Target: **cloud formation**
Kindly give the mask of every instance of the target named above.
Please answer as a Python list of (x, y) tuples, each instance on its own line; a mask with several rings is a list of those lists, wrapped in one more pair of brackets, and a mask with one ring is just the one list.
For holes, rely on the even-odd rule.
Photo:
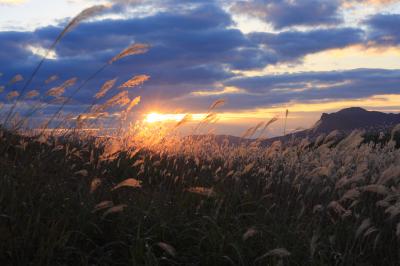
[(287, 27), (296, 26), (334, 25), (339, 23), (343, 20), (338, 14), (338, 10), (340, 6), (340, 2), (336, 0), (259, 0), (253, 1), (244, 1), (237, 3), (233, 6), (233, 11), (240, 13), (255, 16), (268, 23), (272, 24), (275, 29), (282, 29)]
[(392, 45), (400, 45), (400, 14), (378, 14), (373, 16), (366, 20), (366, 24), (368, 25), (370, 29), (369, 36), (369, 40), (379, 45), (383, 45), (387, 46)]
[[(137, 42), (150, 44), (151, 48), (148, 53), (120, 60), (87, 86), (74, 98), (73, 105), (77, 106), (90, 103), (94, 95), (105, 81), (118, 77), (117, 83), (121, 84), (134, 75), (146, 74), (152, 77), (145, 85), (134, 89), (131, 93), (142, 96), (141, 106), (160, 103), (164, 106), (188, 108), (200, 110), (219, 97), (227, 98), (228, 103), (225, 108), (235, 108), (239, 110), (281, 104), (291, 101), (301, 101), (335, 99), (357, 99), (378, 94), (397, 93), (400, 74), (398, 70), (370, 69), (360, 69), (345, 71), (315, 72), (247, 77), (243, 75), (244, 71), (258, 71), (268, 66), (283, 63), (300, 64), (305, 56), (327, 50), (345, 48), (354, 45), (398, 46), (400, 41), (398, 26), (400, 22), (399, 14), (377, 14), (365, 20), (363, 27), (344, 27), (340, 25), (342, 19), (337, 15), (342, 1), (262, 1), (240, 2), (242, 12), (260, 12), (256, 15), (270, 22), (280, 32), (253, 32), (246, 34), (237, 28), (231, 14), (216, 1), (191, 0), (185, 8), (166, 8), (177, 2), (169, 0), (161, 4), (157, 1), (146, 2), (147, 5), (164, 6), (155, 12), (144, 16), (133, 16), (84, 22), (65, 36), (57, 48), (52, 60), (47, 60), (30, 89), (38, 89), (43, 93), (52, 86), (43, 83), (50, 76), (56, 74), (60, 76), (59, 83), (74, 76), (78, 76), (78, 84), (131, 43)], [(49, 46), (63, 29), (62, 24), (39, 28), (32, 32), (0, 32), (0, 66), (7, 66), (0, 82), (0, 87), (18, 72), (27, 77), (40, 59), (40, 51)], [(299, 25), (316, 27), (302, 29), (292, 28)], [(117, 5), (126, 4), (126, 1), (114, 1)], [(7, 90), (18, 89), (19, 83)], [(138, 1), (128, 1), (134, 6)], [(38, 48), (38, 52), (33, 52), (32, 47)], [(4, 99), (4, 94), (0, 94), (0, 99)]]

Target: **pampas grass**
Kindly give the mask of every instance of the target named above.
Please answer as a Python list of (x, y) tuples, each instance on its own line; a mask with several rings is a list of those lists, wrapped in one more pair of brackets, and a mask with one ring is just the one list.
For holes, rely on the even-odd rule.
[(40, 95), (39, 91), (35, 90), (32, 90), (28, 92), (27, 93), (25, 98), (27, 99), (31, 99), (36, 97)]
[(83, 21), (91, 18), (101, 13), (112, 6), (108, 5), (96, 5), (91, 7), (87, 8), (82, 11), (69, 22), (57, 38), (55, 43), (58, 43), (66, 34)]
[(95, 94), (94, 98), (97, 99), (103, 98), (109, 90), (113, 88), (117, 80), (117, 78), (111, 80), (109, 80), (104, 83), (98, 93)]
[[(8, 225), (0, 222), (2, 232), (0, 245), (11, 257), (2, 257), (7, 263), (11, 259), (26, 258), (23, 263), (34, 260), (38, 253), (52, 264), (61, 259), (76, 262), (85, 257), (89, 260), (106, 259), (123, 265), (133, 260), (143, 265), (147, 260), (147, 254), (151, 254), (152, 262), (162, 262), (167, 258), (177, 264), (192, 264), (217, 265), (226, 260), (238, 265), (255, 264), (321, 265), (335, 263), (355, 265), (368, 261), (374, 264), (397, 265), (398, 226), (400, 222), (399, 179), (396, 167), (399, 163), (400, 151), (393, 146), (388, 132), (388, 142), (382, 145), (360, 142), (358, 133), (354, 133), (327, 147), (323, 141), (317, 146), (315, 140), (285, 143), (277, 142), (267, 147), (252, 145), (231, 145), (215, 142), (210, 138), (195, 140), (184, 140), (156, 128), (156, 133), (124, 132), (105, 138), (85, 136), (83, 131), (61, 138), (34, 138), (11, 135), (5, 131), (0, 131), (0, 148), (5, 151), (0, 156), (0, 198), (5, 216), (22, 218)], [(34, 247), (22, 255), (17, 255), (21, 248), (13, 239), (22, 238)], [(110, 253), (96, 253), (97, 246), (109, 245)], [(82, 255), (71, 255), (68, 251), (72, 247)], [(60, 244), (57, 235), (69, 240)], [(67, 230), (77, 232), (72, 239)], [(48, 222), (61, 226), (56, 228), (49, 226)], [(47, 252), (56, 246), (58, 251)], [(122, 243), (114, 248), (113, 243)]]
[[(71, 20), (57, 37), (50, 47), (47, 49), (41, 60), (35, 68), (28, 79), (26, 81), (23, 87), (20, 92), (19, 99), (18, 97), (17, 102), (24, 94), (32, 82), (51, 51), (53, 51), (57, 45), (65, 35), (68, 32), (78, 25), (79, 23), (96, 15), (97, 15), (106, 9), (110, 7), (109, 5), (96, 5), (98, 6), (93, 6), (86, 9), (81, 12), (75, 17)], [(12, 116), (16, 106), (16, 102), (10, 109), (5, 119), (4, 124), (6, 127), (9, 120)], [(16, 75), (12, 81), (16, 78), (16, 82), (22, 80), (22, 76)]]
[(54, 75), (50, 76), (46, 81), (45, 79), (45, 84), (49, 84), (59, 79), (58, 75)]
[(109, 64), (111, 64), (123, 58), (133, 55), (137, 55), (147, 53), (150, 48), (149, 44), (135, 43), (125, 49), (120, 53), (114, 57), (109, 61)]
[(8, 93), (6, 97), (8, 101), (10, 101), (15, 98), (19, 96), (20, 95), (18, 91), (12, 91)]
[(122, 187), (126, 187), (139, 188), (141, 187), (140, 183), (141, 182), (136, 179), (132, 178), (130, 178), (121, 182), (112, 188), (112, 190), (116, 190)]
[(138, 75), (131, 78), (131, 79), (121, 85), (119, 88), (132, 88), (138, 86), (142, 84), (151, 78), (147, 75)]
[(11, 80), (10, 79), (9, 85), (12, 85), (18, 82), (23, 81), (23, 76), (20, 74), (15, 75)]
[(125, 110), (125, 111), (123, 112), (128, 113), (136, 106), (140, 103), (141, 99), (141, 98), (142, 97), (138, 96), (136, 97), (130, 101), (129, 105), (128, 106)]
[(225, 104), (225, 100), (223, 99), (219, 99), (215, 101), (209, 106), (208, 110), (208, 114), (209, 113), (213, 110)]

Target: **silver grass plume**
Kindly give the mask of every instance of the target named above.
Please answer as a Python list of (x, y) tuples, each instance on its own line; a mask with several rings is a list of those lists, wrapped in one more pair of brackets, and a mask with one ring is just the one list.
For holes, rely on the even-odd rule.
[(138, 43), (137, 44), (133, 44), (131, 45), (127, 48), (114, 57), (109, 61), (109, 64), (111, 64), (125, 57), (133, 55), (143, 54), (147, 52), (149, 50), (150, 46), (151, 45)]

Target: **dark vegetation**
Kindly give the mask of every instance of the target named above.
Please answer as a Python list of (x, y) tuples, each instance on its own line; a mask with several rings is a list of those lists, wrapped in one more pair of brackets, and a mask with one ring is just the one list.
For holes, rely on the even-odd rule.
[[(253, 157), (255, 150), (243, 149), (249, 153), (238, 157), (234, 150), (228, 150), (226, 158), (178, 154), (159, 153), (152, 151), (130, 149), (104, 158), (105, 143), (94, 140), (40, 140), (0, 131), (0, 260), (2, 265), (279, 265), (399, 265), (400, 210), (400, 185), (399, 152), (392, 141), (379, 145), (364, 143), (358, 134), (354, 134), (334, 145), (328, 138), (314, 144), (305, 142), (286, 147), (275, 144), (267, 149), (263, 148)], [(129, 178), (137, 180), (141, 183), (113, 189), (117, 184)]]

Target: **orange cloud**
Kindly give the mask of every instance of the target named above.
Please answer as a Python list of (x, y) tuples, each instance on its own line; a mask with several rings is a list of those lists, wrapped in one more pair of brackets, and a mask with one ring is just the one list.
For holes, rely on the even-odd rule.
[(346, 7), (350, 7), (356, 4), (368, 4), (379, 5), (390, 4), (396, 2), (398, 2), (398, 0), (343, 0), (343, 6)]

